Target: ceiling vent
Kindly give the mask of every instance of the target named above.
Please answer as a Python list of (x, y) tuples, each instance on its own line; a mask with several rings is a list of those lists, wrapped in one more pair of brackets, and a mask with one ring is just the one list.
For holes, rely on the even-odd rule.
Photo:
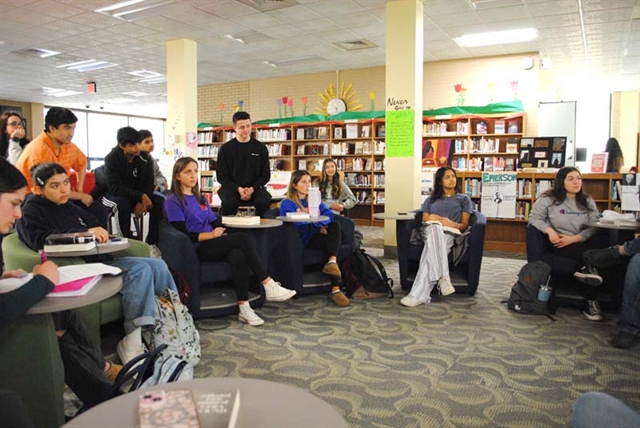
[(367, 49), (377, 47), (377, 45), (365, 39), (361, 39), (359, 40), (347, 41), (341, 42), (337, 42), (331, 43), (335, 46), (346, 51), (351, 51), (356, 50)]
[(293, 0), (237, 0), (238, 2), (253, 8), (261, 12), (266, 12), (295, 6), (299, 4), (297, 1)]
[(27, 48), (24, 49), (13, 51), (15, 53), (32, 57), (45, 58), (61, 54), (59, 52), (45, 49), (35, 48)]

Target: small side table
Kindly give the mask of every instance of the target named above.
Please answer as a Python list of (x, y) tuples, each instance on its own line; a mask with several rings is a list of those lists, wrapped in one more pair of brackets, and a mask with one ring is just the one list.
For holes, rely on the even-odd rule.
[(286, 223), (315, 223), (329, 220), (330, 218), (327, 216), (322, 216), (321, 214), (321, 216), (305, 218), (292, 218), (285, 216), (277, 216), (276, 219)]

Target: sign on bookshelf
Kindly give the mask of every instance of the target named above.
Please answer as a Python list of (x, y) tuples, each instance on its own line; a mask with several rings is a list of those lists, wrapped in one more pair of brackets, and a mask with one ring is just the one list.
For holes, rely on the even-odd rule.
[(483, 172), (482, 177), (481, 196), (481, 212), (486, 216), (492, 218), (502, 218), (515, 219), (516, 215), (517, 185), (517, 173), (497, 173)]

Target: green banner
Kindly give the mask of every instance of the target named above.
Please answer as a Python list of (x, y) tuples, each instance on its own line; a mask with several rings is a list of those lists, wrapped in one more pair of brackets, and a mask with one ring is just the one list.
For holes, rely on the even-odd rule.
[(513, 113), (524, 112), (521, 100), (515, 100), (515, 101), (495, 103), (482, 106), (456, 106), (423, 111), (423, 117), (431, 117), (445, 115), (459, 115), (480, 114), (478, 115), (487, 114)]
[(414, 153), (414, 110), (400, 110), (398, 111), (386, 111), (386, 157), (413, 157)]
[(268, 119), (252, 122), (253, 125), (286, 125), (299, 124), (312, 123), (323, 122), (328, 121), (326, 117), (320, 114), (311, 114), (313, 115), (302, 116), (298, 116), (282, 118), (272, 119)]

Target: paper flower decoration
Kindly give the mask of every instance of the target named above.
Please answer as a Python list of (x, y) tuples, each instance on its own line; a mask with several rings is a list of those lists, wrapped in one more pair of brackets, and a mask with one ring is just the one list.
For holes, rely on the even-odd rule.
[(284, 112), (285, 118), (287, 114), (287, 110), (288, 100), (289, 100), (288, 96), (283, 96), (282, 99), (282, 103), (284, 107)]
[(242, 111), (244, 105), (244, 101), (243, 100), (239, 100), (238, 103), (238, 111)]
[(369, 93), (369, 98), (371, 103), (370, 104), (370, 110), (373, 111), (375, 110), (375, 92), (371, 91)]
[(307, 96), (303, 96), (302, 98), (303, 110), (303, 115), (306, 116), (306, 110), (308, 101), (308, 97)]
[(493, 100), (494, 93), (495, 83), (490, 83), (487, 85), (488, 95), (488, 102), (491, 103), (492, 103), (494, 99)]
[(283, 100), (280, 98), (279, 97), (276, 101), (276, 102), (278, 106), (279, 114), (279, 118), (282, 118), (282, 108)]
[(510, 84), (513, 95), (513, 99), (516, 100), (518, 99), (518, 81), (511, 81)]
[(293, 103), (294, 102), (292, 98), (288, 99), (288, 100), (287, 104), (290, 109), (290, 114), (292, 118), (294, 116)]
[(220, 113), (220, 122), (222, 125), (223, 119), (223, 115), (224, 105), (225, 104), (221, 103), (218, 105), (218, 109)]
[(464, 105), (465, 97), (467, 89), (462, 86), (462, 84), (455, 84), (454, 87), (455, 92), (458, 94), (456, 98), (457, 102), (457, 105), (460, 106)]

